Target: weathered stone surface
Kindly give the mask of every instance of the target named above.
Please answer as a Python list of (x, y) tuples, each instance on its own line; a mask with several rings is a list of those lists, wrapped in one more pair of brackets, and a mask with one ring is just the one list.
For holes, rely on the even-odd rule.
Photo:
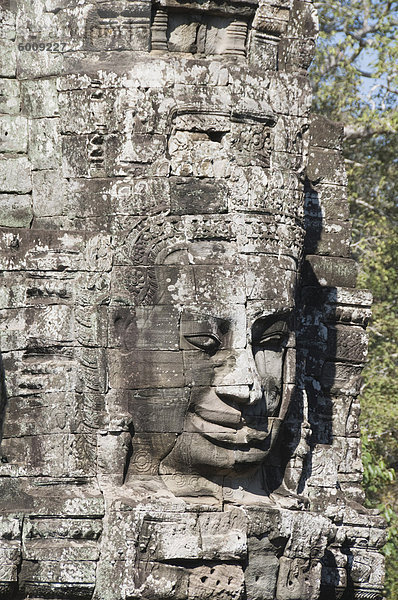
[(0, 115), (0, 152), (4, 153), (9, 152), (26, 153), (28, 145), (27, 132), (27, 119), (20, 116)]
[(299, 0), (208, 2), (164, 0), (110, 1), (27, 0), (1, 3), (0, 100), (0, 318), (1, 328), (0, 597), (11, 599), (164, 600), (318, 600), (326, 598), (382, 598), (382, 520), (362, 508), (358, 394), (367, 350), (365, 329), (370, 317), (370, 294), (355, 289), (356, 263), (350, 256), (350, 227), (340, 125), (310, 114), (311, 92), (307, 72), (313, 54), (318, 22), (312, 2)]
[(14, 192), (22, 194), (26, 194), (32, 190), (31, 177), (31, 167), (30, 163), (26, 157), (3, 157), (0, 158), (0, 186), (3, 192)]
[(0, 226), (13, 228), (16, 227), (21, 227), (25, 228), (29, 227), (33, 217), (32, 206), (32, 199), (30, 195), (17, 195), (1, 194), (0, 199)]

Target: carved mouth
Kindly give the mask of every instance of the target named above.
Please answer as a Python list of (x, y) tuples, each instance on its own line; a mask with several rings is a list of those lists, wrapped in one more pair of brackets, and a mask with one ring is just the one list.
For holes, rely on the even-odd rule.
[(256, 448), (260, 450), (266, 450), (269, 443), (270, 431), (266, 430), (255, 429), (246, 425), (236, 428), (225, 426), (207, 421), (197, 415), (193, 414), (190, 419), (190, 427), (191, 431), (199, 433), (205, 438), (215, 444), (233, 449), (238, 449), (242, 451), (248, 450), (251, 448)]

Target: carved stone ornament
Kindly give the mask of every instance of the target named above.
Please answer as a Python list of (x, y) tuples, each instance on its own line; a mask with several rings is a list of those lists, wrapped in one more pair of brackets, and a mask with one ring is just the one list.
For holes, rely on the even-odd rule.
[(261, 0), (136, 0), (14, 0), (0, 5), (2, 45), (0, 112), (0, 265), (3, 284), (0, 293), (1, 345), (0, 598), (4, 600), (329, 600), (380, 600), (383, 596), (383, 520), (362, 506), (358, 393), (368, 345), (365, 330), (370, 314), (371, 294), (355, 288), (356, 265), (350, 254), (350, 230), (340, 126), (310, 114), (311, 91), (307, 75), (317, 32), (316, 15), (311, 1)]

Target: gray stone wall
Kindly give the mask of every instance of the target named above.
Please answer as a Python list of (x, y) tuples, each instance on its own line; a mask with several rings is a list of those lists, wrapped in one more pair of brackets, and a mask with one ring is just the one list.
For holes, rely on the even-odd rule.
[(340, 126), (310, 114), (311, 92), (307, 74), (317, 34), (316, 14), (311, 1), (131, 0), (7, 0), (0, 3), (0, 242), (1, 396), (2, 433), (0, 475), (0, 599), (183, 600), (275, 600), (381, 599), (383, 578), (383, 521), (362, 505), (358, 396), (367, 343), (365, 330), (370, 314), (370, 293), (356, 289), (356, 265), (350, 254), (350, 228)]

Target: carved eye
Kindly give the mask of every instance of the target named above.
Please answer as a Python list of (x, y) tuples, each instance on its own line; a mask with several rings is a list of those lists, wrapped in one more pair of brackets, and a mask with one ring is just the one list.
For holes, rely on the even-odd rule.
[(267, 347), (271, 347), (275, 348), (281, 346), (286, 339), (287, 335), (282, 333), (271, 333), (273, 334), (264, 333), (256, 343), (256, 346)]
[(184, 336), (187, 341), (194, 346), (210, 354), (218, 350), (221, 344), (221, 341), (215, 334), (202, 333), (200, 334), (189, 334)]
[(253, 345), (256, 347), (266, 348), (277, 351), (280, 351), (282, 344), (287, 340), (289, 328), (287, 322), (284, 320), (279, 320), (272, 322), (268, 319), (261, 319), (254, 324), (252, 333)]

